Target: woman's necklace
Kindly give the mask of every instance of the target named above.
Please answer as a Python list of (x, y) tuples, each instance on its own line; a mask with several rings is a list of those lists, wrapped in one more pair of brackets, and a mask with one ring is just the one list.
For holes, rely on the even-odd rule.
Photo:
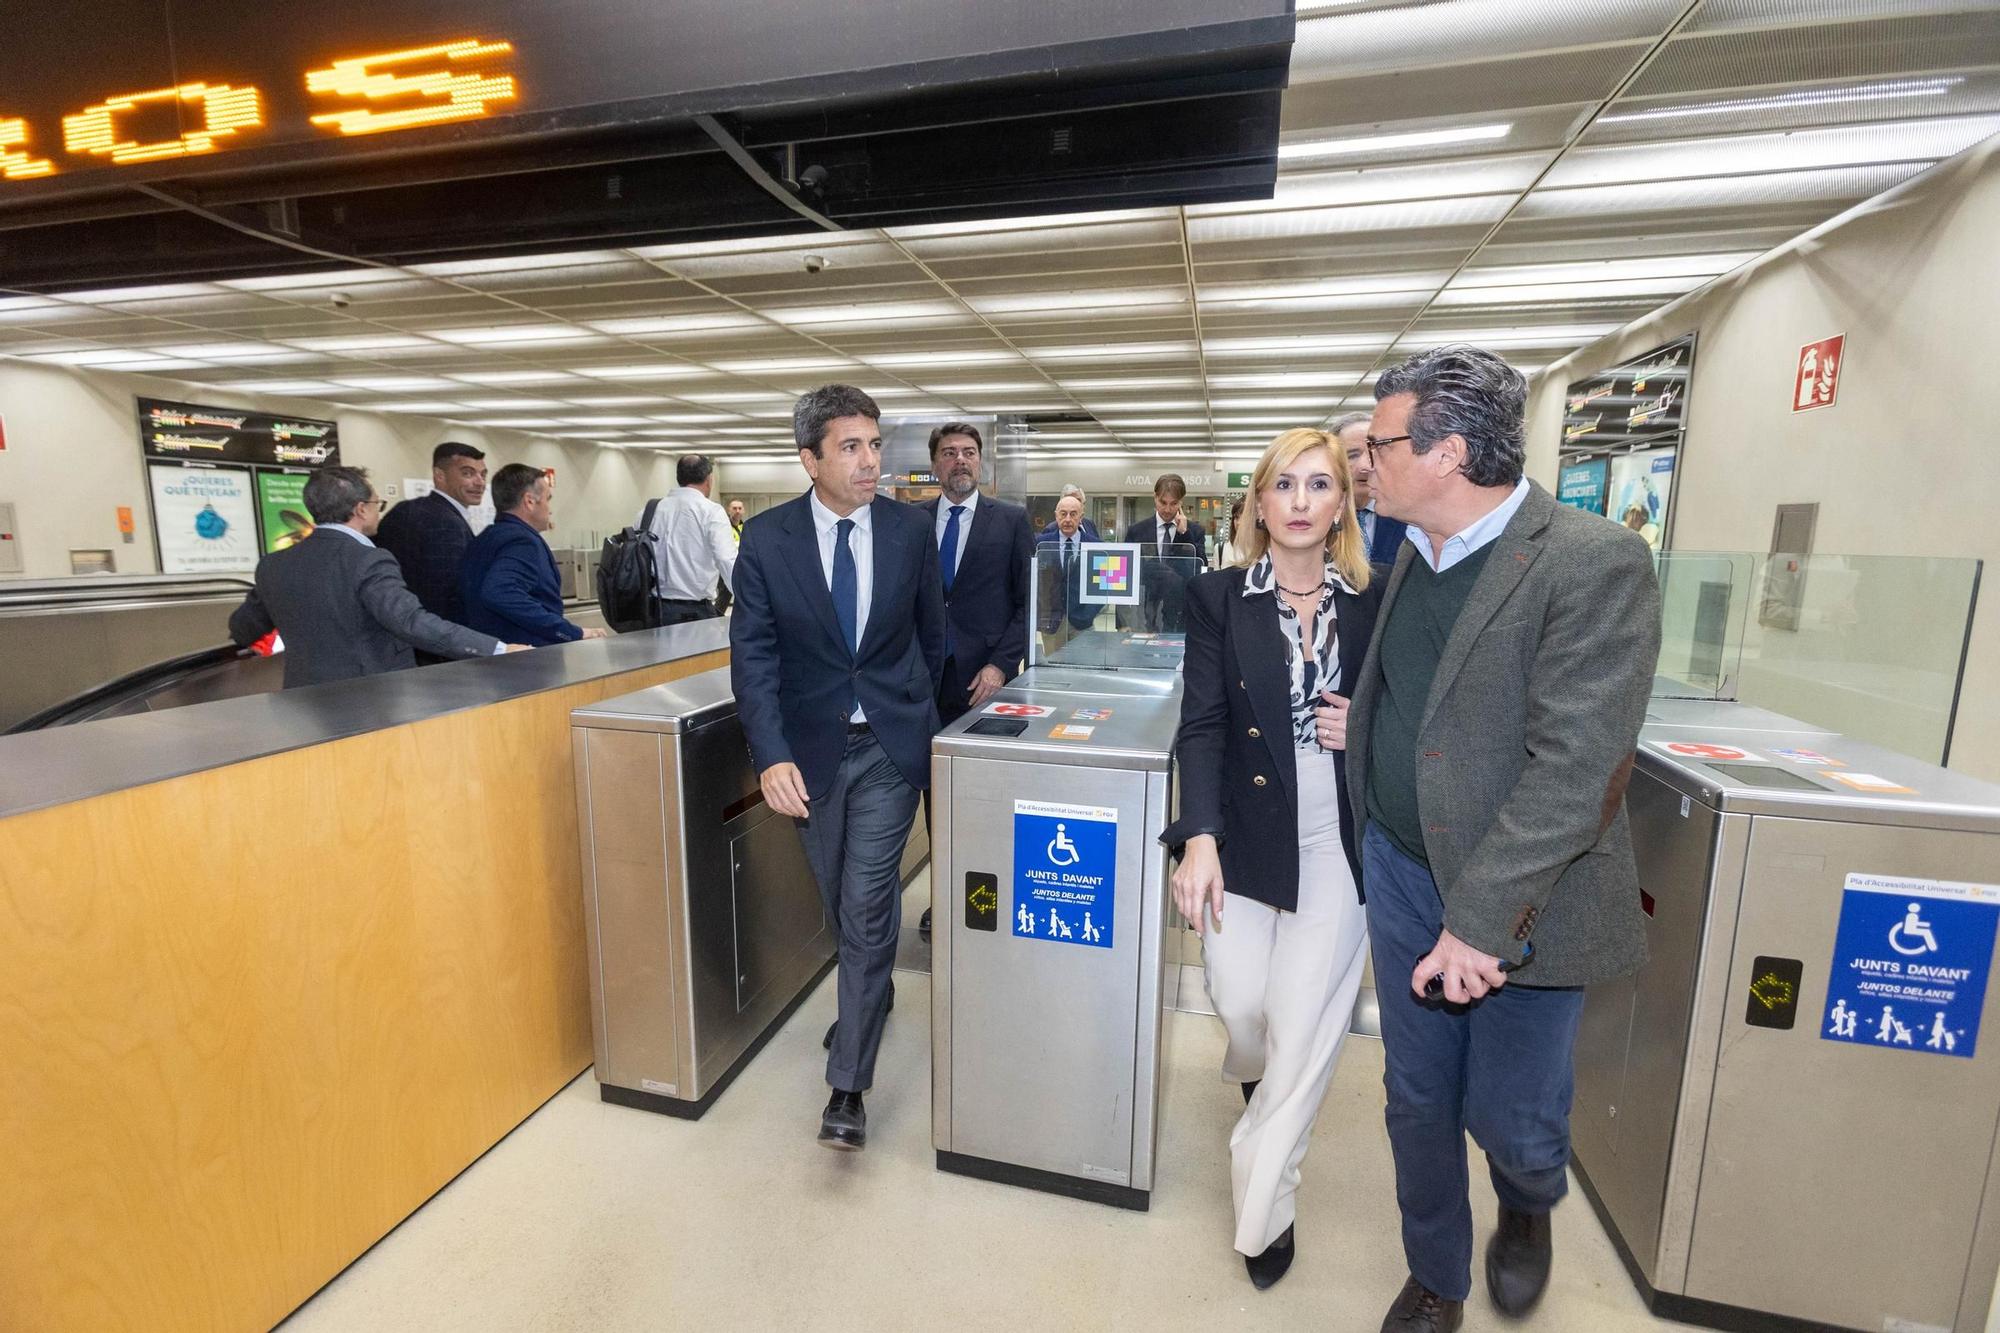
[(1305, 598), (1319, 596), (1329, 584), (1324, 578), (1316, 587), (1306, 590), (1296, 590), (1287, 588), (1280, 584), (1276, 585), (1281, 591), (1291, 596)]

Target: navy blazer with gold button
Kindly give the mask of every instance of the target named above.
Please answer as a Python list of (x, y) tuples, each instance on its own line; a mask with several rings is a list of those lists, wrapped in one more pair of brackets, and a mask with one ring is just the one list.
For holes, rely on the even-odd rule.
[[(1160, 837), (1178, 856), (1188, 838), (1205, 833), (1216, 836), (1226, 890), (1282, 910), (1296, 910), (1298, 891), (1298, 798), (1287, 651), (1275, 595), (1242, 596), (1246, 567), (1231, 567), (1198, 575), (1187, 584), (1182, 714), (1175, 744), (1180, 794), (1179, 816)], [(1373, 636), (1383, 571), (1379, 570), (1360, 594), (1335, 593), (1341, 695), (1350, 694)], [(1343, 844), (1359, 890), (1361, 882), (1358, 842), (1346, 790), (1344, 754), (1336, 752), (1340, 798), (1338, 816)]]

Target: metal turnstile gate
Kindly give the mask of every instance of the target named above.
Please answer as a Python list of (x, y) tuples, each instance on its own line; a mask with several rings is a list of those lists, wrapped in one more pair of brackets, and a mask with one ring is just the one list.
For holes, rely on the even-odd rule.
[(1986, 1328), (2000, 1256), (2000, 990), (1989, 982), (2000, 906), (2000, 788), (1742, 704), (1654, 700), (1627, 802), (1649, 925), (1650, 960), (1636, 976), (1592, 988), (1577, 1045), (1573, 1143), (1575, 1168), (1650, 1305), (1661, 1314), (1722, 1327), (1770, 1326), (1965, 1333)]
[(686, 1117), (698, 1117), (833, 964), (835, 945), (797, 829), (766, 806), (745, 745), (726, 667), (573, 711), (572, 724), (584, 876), (596, 1076), (603, 1100)]

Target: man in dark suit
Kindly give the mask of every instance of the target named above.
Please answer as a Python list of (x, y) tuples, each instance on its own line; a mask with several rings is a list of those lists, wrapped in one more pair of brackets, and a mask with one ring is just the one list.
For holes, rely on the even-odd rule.
[(447, 659), (478, 657), (521, 646), (445, 621), (426, 611), (406, 586), (396, 560), (371, 540), (381, 519), (382, 503), (362, 468), (327, 467), (306, 482), (303, 498), (316, 529), (302, 542), (264, 557), (257, 567), (254, 590), (229, 619), (230, 637), (240, 645), (252, 644), (276, 628), (284, 644), (285, 689), (414, 667), (417, 646)]
[(1162, 557), (1191, 557), (1206, 565), (1206, 536), (1200, 524), (1187, 518), (1181, 509), (1186, 495), (1185, 481), (1177, 474), (1169, 473), (1157, 477), (1154, 487), (1155, 514), (1134, 522), (1127, 530), (1125, 542), (1140, 544), (1144, 629), (1176, 631), (1184, 628), (1185, 567), (1172, 564)]
[[(1075, 498), (1080, 514), (1088, 500), (1082, 488), (1073, 484), (1066, 484), (1061, 489), (1057, 507), (1060, 512), (1062, 499)], [(1095, 543), (1101, 540), (1093, 522), (1086, 517), (1080, 520), (1080, 526), (1084, 541)], [(1037, 540), (1054, 540), (1059, 530), (1058, 521), (1052, 519), (1037, 536)]]
[(1387, 1111), (1409, 1278), (1381, 1327), (1388, 1333), (1448, 1333), (1459, 1326), (1471, 1281), (1472, 1233), (1463, 1138), (1468, 1129), (1484, 1150), (1501, 1209), (1483, 1264), (1493, 1306), (1512, 1317), (1527, 1313), (1544, 1294), (1552, 1258), (1549, 1214), (1566, 1191), (1574, 1050), (1586, 985), (1633, 972), (1646, 958), (1646, 927), (1624, 798), (1660, 646), (1660, 602), (1648, 545), (1634, 532), (1558, 502), (1522, 475), (1525, 379), (1497, 356), (1474, 347), (1443, 346), (1382, 373), (1368, 442), (1380, 508), (1412, 525), (1378, 611), (1378, 628), (1352, 695), (1346, 729), (1348, 794), (1362, 837), (1363, 874), (1384, 1046)]
[[(984, 443), (976, 425), (956, 421), (934, 428), (928, 445), (942, 495), (919, 506), (932, 516), (944, 600), (947, 610), (944, 666), (937, 697), (941, 727), (983, 704), (1019, 671), (1027, 649), (1027, 611), (1033, 543), (1025, 508), (978, 492)], [(928, 934), (932, 913), (926, 908), (919, 929)], [(926, 790), (925, 805), (927, 820), (931, 804)]]
[(492, 478), (497, 520), (470, 544), (460, 576), (469, 625), (477, 630), (536, 646), (607, 637), (606, 629), (583, 629), (562, 615), (560, 573), (543, 534), (553, 527), (552, 482), (543, 470), (517, 463), (505, 466)]
[(1372, 485), (1373, 463), (1365, 444), (1371, 421), (1371, 414), (1351, 413), (1337, 418), (1329, 428), (1345, 452), (1353, 482), (1357, 524), (1371, 563), (1393, 566), (1405, 540), (1407, 525), (1401, 520), (1379, 512), (1376, 506)]
[[(405, 500), (382, 516), (375, 542), (394, 556), (410, 589), (427, 611), (448, 621), (464, 622), (465, 613), (460, 584), (460, 566), (474, 535), (469, 513), (482, 502), (488, 485), (484, 453), (467, 444), (447, 440), (433, 449), (433, 490), (425, 496)], [(419, 650), (419, 666), (447, 660)]]
[(866, 1146), (864, 1104), (892, 995), (891, 976), (900, 928), (900, 862), (921, 791), (929, 786), (930, 742), (938, 727), (936, 696), (944, 661), (945, 610), (930, 517), (920, 509), (877, 495), (882, 451), (879, 408), (860, 389), (838, 384), (815, 388), (794, 405), (794, 435), (812, 487), (805, 495), (759, 514), (744, 527), (735, 576), (736, 608), (731, 618), (732, 682), (742, 725), (768, 806), (796, 819), (839, 949), (838, 1017), (828, 1045), (827, 1080), (834, 1091), (821, 1117), (819, 1142), (849, 1152)]
[(1078, 596), (1081, 586), (1081, 546), (1089, 540), (1084, 533), (1081, 496), (1065, 495), (1057, 504), (1053, 531), (1042, 534), (1037, 547), (1053, 548), (1053, 556), (1038, 550), (1036, 564), (1037, 590), (1036, 630), (1041, 633), (1045, 657), (1052, 655), (1077, 635), (1091, 627), (1100, 607), (1082, 602)]

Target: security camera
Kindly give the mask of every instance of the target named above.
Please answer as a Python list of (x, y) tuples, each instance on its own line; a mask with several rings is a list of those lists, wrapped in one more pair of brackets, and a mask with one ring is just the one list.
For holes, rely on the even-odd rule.
[(336, 291), (329, 294), (329, 304), (335, 309), (348, 309), (352, 304), (352, 297), (346, 292)]
[(827, 261), (824, 256), (817, 254), (806, 254), (802, 259), (804, 270), (808, 273), (816, 274), (823, 271), (827, 266)]

